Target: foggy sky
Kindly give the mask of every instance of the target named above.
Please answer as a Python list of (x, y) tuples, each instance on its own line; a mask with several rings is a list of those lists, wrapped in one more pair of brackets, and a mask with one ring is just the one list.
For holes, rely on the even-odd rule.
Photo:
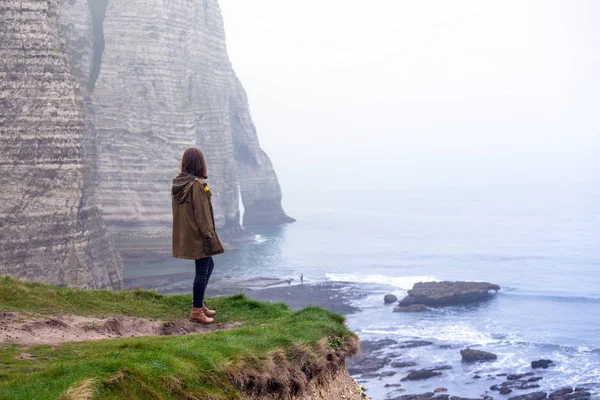
[(262, 146), (272, 158), (287, 198), (304, 186), (318, 191), (361, 183), (367, 187), (382, 188), (393, 186), (483, 184), (598, 185), (600, 172), (600, 28), (593, 23), (600, 19), (600, 2), (593, 0), (482, 0), (428, 1), (383, 0), (316, 0), (294, 1), (272, 0), (221, 0), (230, 58), (247, 92)]

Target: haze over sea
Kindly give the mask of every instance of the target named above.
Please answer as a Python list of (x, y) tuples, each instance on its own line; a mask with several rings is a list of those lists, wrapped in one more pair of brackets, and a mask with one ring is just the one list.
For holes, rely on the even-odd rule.
[[(534, 185), (497, 186), (484, 188), (442, 187), (428, 190), (392, 188), (385, 191), (371, 190), (367, 181), (344, 190), (311, 194), (301, 201), (297, 198), (287, 207), (298, 223), (276, 228), (255, 229), (259, 241), (218, 257), (214, 274), (239, 279), (259, 276), (292, 277), (298, 283), (300, 274), (304, 274), (305, 283), (329, 281), (348, 281), (371, 294), (354, 302), (362, 310), (348, 317), (348, 325), (364, 340), (391, 338), (395, 340), (423, 339), (435, 341), (436, 346), (413, 349), (403, 355), (425, 367), (442, 364), (454, 366), (442, 379), (404, 387), (415, 393), (441, 386), (450, 388), (453, 394), (478, 396), (489, 383), (464, 385), (475, 374), (525, 371), (533, 359), (548, 358), (557, 361), (557, 367), (546, 374), (541, 387), (551, 389), (568, 384), (600, 385), (600, 193), (597, 186), (583, 185), (541, 187)], [(479, 306), (454, 308), (418, 314), (395, 313), (382, 302), (383, 294), (390, 292), (401, 298), (416, 281), (465, 280), (488, 281), (502, 286), (502, 291), (490, 302)], [(179, 260), (169, 260), (159, 263), (127, 266), (126, 277), (193, 271), (191, 263)], [(486, 366), (467, 366), (460, 363), (459, 348), (478, 346), (498, 354), (499, 361)], [(374, 398), (384, 398), (389, 392), (384, 383), (397, 383), (402, 375), (381, 379), (366, 380), (365, 384)]]

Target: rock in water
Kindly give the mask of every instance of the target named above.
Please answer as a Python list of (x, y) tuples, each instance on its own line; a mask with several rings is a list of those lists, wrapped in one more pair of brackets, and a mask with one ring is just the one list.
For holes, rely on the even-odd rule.
[(555, 363), (552, 360), (542, 359), (541, 360), (535, 361), (532, 362), (531, 365), (533, 369), (546, 369)]
[(185, 0), (71, 0), (62, 2), (61, 22), (66, 36), (72, 68), (83, 88), (86, 101), (87, 131), (87, 146), (90, 150), (90, 169), (108, 229), (119, 236), (119, 248), (148, 249), (153, 247), (148, 242), (165, 243), (168, 252), (171, 223), (171, 202), (169, 191), (183, 151), (189, 146), (198, 145), (207, 157), (209, 182), (214, 194), (215, 221), (222, 237), (240, 232), (240, 195), (245, 208), (244, 225), (273, 225), (294, 221), (283, 212), (281, 203), (282, 193), (269, 157), (260, 147), (256, 130), (251, 118), (246, 95), (230, 63), (226, 49), (224, 26), (218, 0), (191, 1)]
[(84, 137), (84, 107), (82, 98), (69, 66), (59, 22), (59, 0), (9, 0), (2, 2), (0, 13), (0, 111), (0, 261), (0, 274), (9, 274), (29, 279), (42, 280), (51, 284), (91, 288), (120, 288), (122, 284), (122, 263), (106, 230), (92, 194), (93, 183), (87, 167)]
[(429, 306), (443, 306), (470, 303), (488, 299), (490, 291), (500, 291), (500, 286), (494, 284), (482, 282), (429, 282), (425, 283), (418, 283), (414, 285), (413, 289), (409, 290), (407, 296), (399, 302), (399, 306), (403, 307), (418, 304), (423, 304)]
[(395, 295), (391, 294), (388, 294), (384, 296), (384, 303), (386, 304), (390, 304), (395, 302), (399, 300), (398, 299)]
[(372, 356), (365, 356), (360, 354), (347, 360), (347, 369), (351, 375), (355, 375), (359, 374), (372, 373), (388, 365), (390, 361), (389, 357), (379, 357), (371, 355)]
[(427, 392), (429, 393), (417, 394), (402, 395), (394, 398), (391, 400), (429, 400), (434, 398), (435, 394), (435, 393), (431, 392)]
[(551, 393), (549, 396), (549, 400), (589, 400), (591, 397), (591, 392), (588, 391), (582, 388), (572, 389), (574, 388), (565, 388)]
[(535, 375), (535, 373), (533, 372), (527, 372), (529, 373), (517, 374), (509, 374), (505, 377), (508, 381), (521, 380), (521, 379)]
[(548, 397), (546, 392), (534, 392), (536, 393), (532, 393), (513, 397), (512, 397), (507, 400), (544, 400)]
[(564, 388), (566, 389), (561, 389), (551, 393), (549, 396), (550, 400), (554, 400), (562, 398), (567, 395), (574, 393), (574, 389), (572, 388)]
[(415, 362), (410, 361), (407, 361), (403, 362), (393, 362), (389, 365), (394, 368), (402, 368), (413, 367), (417, 365), (417, 363)]
[(403, 381), (410, 381), (423, 380), (442, 375), (442, 373), (437, 371), (426, 369), (422, 369), (424, 370), (412, 371), (407, 375), (407, 376), (400, 380)]
[(423, 380), (442, 375), (441, 371), (448, 370), (452, 368), (451, 366), (439, 366), (437, 367), (430, 368), (419, 370), (414, 370), (410, 371), (408, 375), (400, 381), (410, 381)]
[(484, 351), (469, 349), (465, 349), (461, 351), (462, 360), (466, 362), (473, 362), (492, 361), (497, 359), (496, 355), (492, 353)]

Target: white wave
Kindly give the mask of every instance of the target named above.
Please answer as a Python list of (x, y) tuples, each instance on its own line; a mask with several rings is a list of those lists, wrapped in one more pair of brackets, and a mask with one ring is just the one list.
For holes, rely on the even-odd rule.
[(487, 332), (480, 331), (465, 323), (455, 323), (457, 324), (441, 325), (417, 326), (411, 325), (407, 326), (403, 326), (395, 330), (390, 331), (373, 329), (365, 329), (361, 332), (372, 334), (389, 335), (397, 335), (406, 338), (414, 338), (434, 340), (442, 342), (457, 343), (471, 345), (479, 345), (483, 346), (500, 342), (497, 339), (493, 338), (491, 334)]
[(267, 241), (268, 239), (265, 237), (259, 234), (255, 234), (254, 237), (255, 244), (256, 243), (263, 243)]
[(412, 289), (415, 283), (424, 282), (428, 282), (439, 281), (435, 276), (405, 276), (401, 277), (389, 276), (378, 274), (358, 274), (354, 273), (344, 274), (339, 274), (325, 273), (326, 278), (332, 281), (338, 281), (362, 283), (373, 283), (394, 286), (404, 290)]

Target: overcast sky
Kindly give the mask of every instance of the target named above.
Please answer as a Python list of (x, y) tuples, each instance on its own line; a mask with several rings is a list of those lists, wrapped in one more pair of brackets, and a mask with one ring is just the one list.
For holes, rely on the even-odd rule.
[(391, 186), (518, 183), (599, 184), (600, 168), (600, 0), (437, 0), (362, 0), (221, 0), (230, 58), (247, 92), (261, 143), (274, 162), (285, 193), (294, 193), (298, 185), (310, 185), (316, 190), (341, 187), (358, 181), (377, 189)]

